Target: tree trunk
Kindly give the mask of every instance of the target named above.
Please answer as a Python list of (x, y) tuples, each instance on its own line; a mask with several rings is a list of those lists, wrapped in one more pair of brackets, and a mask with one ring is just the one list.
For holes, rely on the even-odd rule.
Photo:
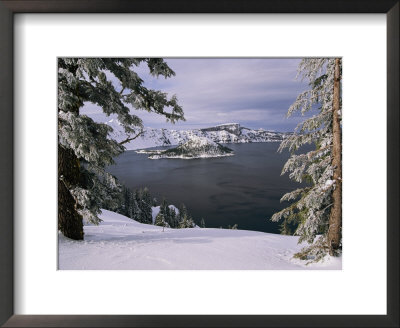
[(340, 92), (341, 70), (341, 59), (337, 58), (335, 61), (334, 86), (333, 93), (333, 134), (332, 157), (333, 175), (333, 179), (335, 182), (335, 188), (332, 195), (333, 201), (333, 205), (331, 211), (329, 221), (328, 239), (329, 252), (331, 256), (335, 255), (340, 247), (341, 240), (342, 220), (342, 163), (341, 159), (342, 155), (341, 137), (340, 114)]
[(82, 216), (77, 211), (77, 205), (75, 200), (69, 191), (68, 187), (78, 185), (80, 176), (80, 172), (79, 161), (73, 151), (65, 148), (59, 144), (58, 147), (58, 228), (66, 237), (77, 240), (83, 240), (83, 229)]
[[(69, 189), (79, 185), (80, 179), (80, 162), (73, 150), (64, 147), (58, 142), (58, 228), (66, 237), (77, 240), (82, 240), (84, 235), (82, 217), (77, 211), (77, 204)], [(70, 64), (62, 66), (68, 70), (75, 76), (79, 65)], [(79, 115), (79, 109), (83, 104), (80, 100), (80, 103), (75, 104), (75, 108), (70, 110)], [(74, 91), (75, 95), (79, 98), (78, 86)], [(61, 63), (59, 60), (59, 66)]]

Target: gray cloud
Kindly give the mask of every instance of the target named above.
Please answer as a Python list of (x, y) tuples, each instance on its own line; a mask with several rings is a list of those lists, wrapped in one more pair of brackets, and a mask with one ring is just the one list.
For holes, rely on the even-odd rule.
[[(165, 59), (170, 67), (176, 72), (176, 76), (168, 79), (151, 77), (145, 67), (139, 67), (137, 71), (144, 81), (146, 86), (164, 91), (171, 95), (176, 94), (184, 110), (187, 121), (175, 124), (165, 123), (165, 119), (155, 114), (150, 114), (143, 111), (134, 111), (143, 121), (145, 126), (173, 128), (178, 129), (204, 127), (215, 124), (230, 122), (237, 122), (251, 128), (262, 128), (280, 131), (290, 131), (302, 120), (299, 116), (286, 119), (287, 108), (294, 102), (298, 93), (305, 89), (305, 84), (295, 79), (300, 59), (263, 59), (259, 58), (233, 59), (209, 58), (187, 59)], [(88, 106), (85, 110), (96, 112), (95, 106)]]

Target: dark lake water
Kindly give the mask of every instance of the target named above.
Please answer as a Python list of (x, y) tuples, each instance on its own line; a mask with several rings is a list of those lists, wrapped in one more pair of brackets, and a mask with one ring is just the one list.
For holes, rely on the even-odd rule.
[(218, 158), (184, 160), (180, 159), (164, 159), (152, 160), (148, 159), (146, 154), (138, 154), (134, 151), (127, 151), (115, 159), (116, 164), (107, 169), (129, 188), (134, 189), (148, 187), (152, 195), (161, 201), (164, 196), (170, 204), (178, 205), (183, 202), (198, 224), (203, 217), (207, 227), (226, 227), (230, 225), (238, 224), (239, 229), (252, 230), (275, 233), (279, 233), (279, 224), (269, 221), (272, 214), (287, 206), (287, 202), (280, 203), (281, 195), (300, 186), (289, 179), (288, 175), (280, 176), (282, 168), (288, 157), (287, 151), (276, 153), (280, 143), (250, 143), (248, 144), (226, 144), (235, 151), (235, 156)]

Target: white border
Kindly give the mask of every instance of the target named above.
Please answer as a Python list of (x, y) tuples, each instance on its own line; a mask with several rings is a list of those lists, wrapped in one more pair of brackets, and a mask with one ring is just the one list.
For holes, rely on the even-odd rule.
[[(15, 314), (386, 314), (386, 20), (385, 15), (134, 15), (100, 15), (20, 14), (15, 16), (15, 159), (16, 167), (15, 200)], [(343, 182), (344, 254), (342, 271), (81, 271), (56, 271), (56, 264), (56, 158), (56, 56), (160, 56), (164, 57), (203, 56), (249, 56), (266, 57), (343, 56), (343, 110), (344, 114), (343, 137)]]

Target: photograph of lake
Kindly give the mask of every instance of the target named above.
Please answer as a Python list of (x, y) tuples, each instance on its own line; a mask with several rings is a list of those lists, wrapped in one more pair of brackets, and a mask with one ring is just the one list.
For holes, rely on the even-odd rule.
[(193, 270), (341, 270), (342, 262), (342, 113), (341, 100), (342, 62), (340, 58), (64, 58), (58, 58), (58, 265), (60, 270), (162, 270), (168, 269)]

